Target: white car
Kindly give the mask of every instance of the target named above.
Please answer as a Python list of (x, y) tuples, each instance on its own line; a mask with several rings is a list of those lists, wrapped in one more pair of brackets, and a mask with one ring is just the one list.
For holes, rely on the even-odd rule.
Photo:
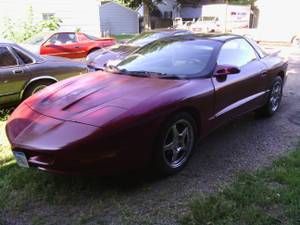
[(189, 29), (193, 32), (196, 33), (202, 33), (217, 32), (221, 32), (221, 28), (218, 17), (206, 16), (205, 17), (201, 17), (196, 21), (191, 24)]

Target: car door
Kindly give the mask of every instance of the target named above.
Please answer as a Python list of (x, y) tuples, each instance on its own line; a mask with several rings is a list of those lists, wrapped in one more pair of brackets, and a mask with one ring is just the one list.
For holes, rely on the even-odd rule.
[(57, 33), (51, 36), (46, 42), (42, 44), (41, 49), (41, 54), (51, 55), (56, 56), (71, 58), (77, 58), (81, 57), (82, 53), (82, 50), (80, 44), (76, 38), (76, 34), (71, 32), (72, 33)]
[(267, 92), (264, 83), (266, 67), (260, 60), (260, 57), (250, 44), (244, 39), (238, 38), (236, 39), (230, 40), (225, 43), (220, 50), (217, 61), (218, 66), (227, 65), (238, 67), (241, 71), (236, 74), (231, 74), (223, 78), (213, 76), (212, 79), (215, 89), (215, 114), (214, 118), (219, 120), (219, 122), (226, 121), (227, 119), (235, 117), (252, 110), (263, 104)]
[(30, 71), (20, 62), (18, 58), (10, 47), (6, 46), (0, 46), (0, 105), (10, 104), (19, 100), (20, 93), (28, 76), (30, 76)]

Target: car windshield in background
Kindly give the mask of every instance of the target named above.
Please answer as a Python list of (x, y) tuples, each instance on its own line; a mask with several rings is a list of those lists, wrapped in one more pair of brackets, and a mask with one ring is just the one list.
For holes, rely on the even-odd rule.
[(127, 73), (140, 74), (144, 71), (144, 75), (151, 74), (151, 73), (166, 76), (164, 77), (175, 76), (182, 78), (205, 76), (210, 70), (212, 66), (212, 58), (214, 50), (220, 45), (218, 42), (207, 40), (186, 40), (176, 41), (176, 39), (170, 39), (166, 40), (161, 40), (150, 44), (140, 49), (133, 54), (129, 56), (117, 65), (117, 69)]
[(46, 39), (47, 35), (48, 34), (42, 33), (37, 35), (36, 35), (29, 39), (24, 42), (25, 44), (38, 45), (42, 44)]
[(91, 35), (85, 34), (84, 34), (87, 38), (91, 40), (97, 41), (100, 39), (96, 37)]
[(151, 32), (147, 32), (133, 38), (127, 42), (129, 45), (138, 46), (143, 46), (154, 41), (167, 36), (167, 34), (162, 32), (160, 33)]

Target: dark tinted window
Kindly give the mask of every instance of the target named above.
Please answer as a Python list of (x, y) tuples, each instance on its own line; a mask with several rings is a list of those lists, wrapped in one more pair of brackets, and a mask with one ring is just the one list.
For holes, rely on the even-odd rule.
[(75, 33), (58, 33), (60, 34), (56, 34), (51, 37), (47, 42), (47, 43), (57, 45), (65, 44), (69, 44), (77, 42)]
[(220, 51), (217, 63), (219, 64), (217, 65), (230, 65), (240, 67), (256, 59), (257, 57), (255, 51), (251, 45), (246, 41), (243, 39), (237, 39), (226, 42), (223, 46)]
[(21, 51), (15, 48), (14, 49), (14, 50), (16, 53), (26, 65), (27, 64), (33, 63), (33, 60), (31, 58)]
[(181, 76), (182, 77), (190, 77), (194, 75), (207, 75), (205, 74), (216, 46), (218, 43), (213, 41), (203, 40), (188, 40), (178, 41), (172, 39), (170, 40), (165, 40), (157, 41), (146, 46), (135, 52), (135, 54), (131, 55), (121, 62), (118, 66), (119, 69), (123, 69), (129, 71), (146, 71), (150, 72)]
[(1, 67), (6, 66), (13, 66), (18, 64), (16, 59), (14, 57), (9, 51), (6, 47), (0, 47), (0, 65)]

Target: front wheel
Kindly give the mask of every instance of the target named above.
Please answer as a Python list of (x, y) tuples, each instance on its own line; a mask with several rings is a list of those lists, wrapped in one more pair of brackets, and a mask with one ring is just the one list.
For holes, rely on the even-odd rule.
[(295, 36), (292, 40), (292, 45), (296, 47), (300, 47), (300, 36), (299, 35)]
[(275, 114), (278, 110), (281, 102), (282, 96), (283, 86), (283, 82), (282, 78), (278, 76), (274, 79), (272, 87), (270, 91), (267, 103), (261, 108), (258, 111), (259, 114), (263, 116), (271, 116)]
[(178, 172), (183, 169), (187, 162), (195, 145), (196, 135), (196, 130), (195, 121), (189, 114), (185, 113), (179, 113), (168, 121), (162, 130), (159, 138), (158, 145), (156, 151), (154, 164), (159, 173), (163, 175), (169, 175), (174, 174)]
[(54, 81), (46, 80), (43, 80), (35, 82), (28, 87), (27, 88), (24, 93), (23, 98), (24, 99), (25, 99), (31, 96), (32, 95), (33, 95), (46, 87), (54, 83)]

